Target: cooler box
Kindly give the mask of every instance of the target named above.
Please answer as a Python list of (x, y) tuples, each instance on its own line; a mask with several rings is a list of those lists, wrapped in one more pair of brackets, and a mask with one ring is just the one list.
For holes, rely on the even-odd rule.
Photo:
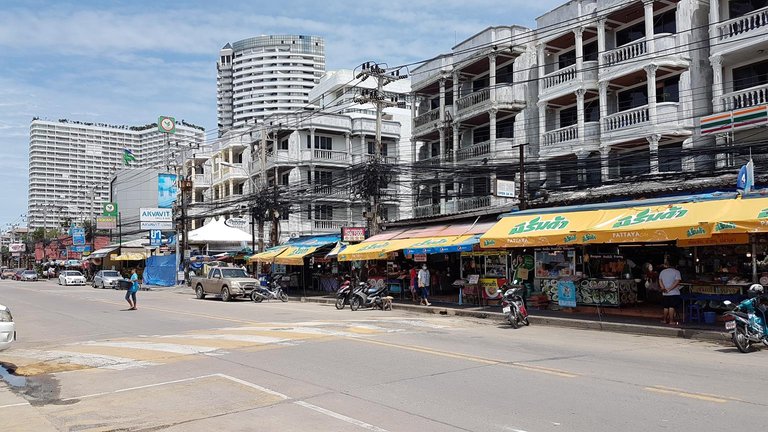
[(704, 312), (704, 322), (707, 324), (715, 324), (717, 316), (717, 312)]

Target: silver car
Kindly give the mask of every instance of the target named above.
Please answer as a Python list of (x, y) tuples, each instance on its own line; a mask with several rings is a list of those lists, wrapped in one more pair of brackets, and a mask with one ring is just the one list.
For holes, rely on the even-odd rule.
[(10, 347), (13, 342), (15, 341), (16, 337), (15, 325), (10, 310), (4, 305), (0, 304), (0, 351), (4, 350)]
[(124, 279), (120, 274), (120, 273), (114, 270), (100, 270), (95, 274), (91, 285), (95, 288), (107, 289), (105, 288), (119, 289), (119, 281)]
[(36, 271), (34, 270), (24, 270), (20, 275), (20, 281), (36, 281), (38, 280), (38, 276)]

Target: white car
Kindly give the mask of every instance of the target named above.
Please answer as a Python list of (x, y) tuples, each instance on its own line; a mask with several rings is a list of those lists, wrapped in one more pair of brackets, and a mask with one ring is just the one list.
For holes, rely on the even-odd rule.
[(0, 351), (4, 350), (10, 347), (11, 345), (16, 339), (15, 325), (10, 310), (5, 306), (0, 304)]
[(78, 271), (70, 270), (65, 270), (60, 273), (58, 280), (58, 285), (86, 285), (86, 280), (82, 273)]

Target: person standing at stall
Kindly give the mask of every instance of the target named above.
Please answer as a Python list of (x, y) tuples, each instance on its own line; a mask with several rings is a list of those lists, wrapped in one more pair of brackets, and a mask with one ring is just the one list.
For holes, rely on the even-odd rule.
[(410, 270), (409, 275), (410, 278), (409, 289), (412, 295), (412, 300), (415, 304), (417, 298), (418, 282), (418, 271), (415, 264)]
[(678, 324), (676, 320), (676, 310), (681, 306), (681, 295), (679, 287), (682, 278), (680, 272), (671, 263), (665, 265), (665, 269), (659, 273), (659, 285), (662, 291), (663, 321), (666, 324)]
[(421, 299), (421, 304), (428, 306), (432, 306), (428, 299), (429, 294), (430, 278), (430, 273), (428, 269), (426, 264), (424, 264), (421, 269), (418, 273), (418, 283), (421, 293), (422, 301)]

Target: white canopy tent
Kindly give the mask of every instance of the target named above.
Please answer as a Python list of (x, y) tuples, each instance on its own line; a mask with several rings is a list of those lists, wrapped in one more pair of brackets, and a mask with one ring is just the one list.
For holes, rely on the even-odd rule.
[(188, 242), (194, 244), (221, 243), (251, 243), (251, 235), (239, 229), (230, 227), (225, 224), (224, 218), (217, 219), (213, 218), (210, 222), (199, 228), (188, 233)]

